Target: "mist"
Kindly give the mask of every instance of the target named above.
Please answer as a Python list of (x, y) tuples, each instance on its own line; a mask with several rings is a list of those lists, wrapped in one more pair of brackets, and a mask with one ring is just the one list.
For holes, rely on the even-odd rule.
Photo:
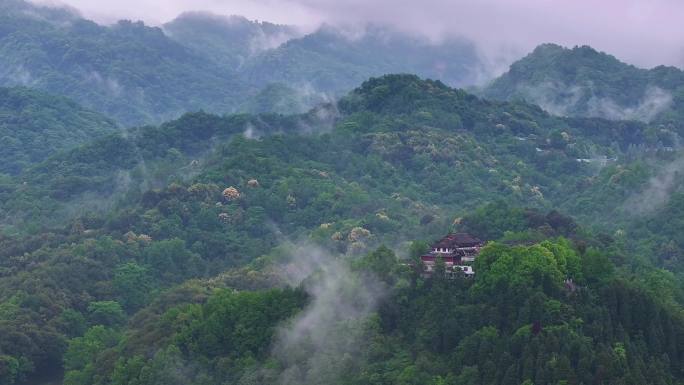
[[(248, 18), (314, 29), (324, 23), (345, 27), (350, 30), (370, 23), (388, 26), (438, 41), (448, 37), (465, 37), (475, 42), (482, 53), (495, 68), (504, 67), (541, 43), (552, 42), (567, 46), (588, 45), (602, 51), (610, 52), (622, 60), (643, 67), (651, 67), (662, 64), (684, 67), (684, 36), (681, 32), (681, 19), (684, 14), (684, 2), (673, 0), (656, 0), (648, 2), (635, 0), (594, 2), (586, 0), (567, 2), (536, 0), (485, 0), (476, 2), (461, 0), (427, 0), (420, 2), (377, 0), (371, 2), (358, 0), (337, 1), (329, 0), (170, 0), (162, 2), (155, 0), (129, 0), (107, 1), (83, 0), (62, 0), (62, 2), (80, 10), (84, 16), (102, 23), (111, 23), (123, 18), (144, 20), (147, 24), (160, 25), (173, 19), (184, 11), (208, 11), (223, 15), (242, 15)], [(43, 4), (58, 4), (57, 0), (33, 0)]]
[(650, 178), (645, 189), (629, 198), (625, 203), (624, 208), (627, 213), (638, 216), (651, 214), (666, 205), (669, 201), (672, 194), (678, 186), (684, 171), (684, 156), (680, 156), (679, 158), (667, 164), (659, 169), (656, 175)]
[(637, 120), (645, 122), (649, 122), (672, 105), (674, 96), (669, 92), (658, 87), (648, 87), (640, 99), (628, 106), (622, 105), (608, 97), (601, 97), (593, 94), (593, 83), (569, 85), (557, 82), (548, 81), (535, 86), (526, 85), (518, 87), (518, 93), (524, 96), (526, 100), (538, 105), (549, 113), (560, 116), (569, 116), (574, 115), (579, 111), (589, 117), (598, 117), (613, 120)]
[(285, 385), (332, 383), (358, 363), (368, 328), (367, 324), (387, 289), (376, 279), (370, 276), (351, 271), (346, 261), (336, 258), (321, 248), (308, 244), (292, 245), (291, 262), (281, 269), (283, 280), (294, 286), (302, 285), (312, 298), (310, 304), (291, 321), (279, 329), (272, 354), (273, 358), (280, 362), (284, 369), (279, 375), (277, 383)]
[(620, 106), (610, 98), (594, 98), (590, 99), (589, 104), (588, 116), (601, 117), (613, 120), (637, 120), (649, 122), (672, 105), (673, 97), (669, 92), (657, 87), (651, 87), (646, 90), (644, 95), (638, 104), (632, 107), (624, 107)]

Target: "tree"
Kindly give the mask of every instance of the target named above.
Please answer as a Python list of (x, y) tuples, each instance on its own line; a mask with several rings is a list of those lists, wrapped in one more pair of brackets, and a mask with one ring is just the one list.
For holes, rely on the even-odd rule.
[(118, 334), (112, 329), (107, 328), (102, 325), (98, 325), (91, 328), (81, 337), (77, 337), (69, 341), (69, 343), (64, 362), (66, 370), (73, 369), (81, 367), (95, 355), (107, 347), (113, 345), (118, 339)]
[(109, 327), (120, 326), (124, 324), (126, 320), (126, 316), (120, 304), (115, 301), (99, 301), (97, 302), (91, 302), (88, 307), (89, 319), (92, 324), (105, 326)]
[(392, 250), (383, 245), (363, 258), (360, 262), (361, 267), (367, 269), (377, 275), (382, 280), (386, 282), (389, 281), (392, 271), (397, 267), (397, 258)]
[(582, 268), (584, 277), (590, 282), (600, 282), (605, 280), (612, 275), (614, 268), (613, 264), (606, 254), (599, 251), (593, 248), (589, 248), (582, 256)]
[(7, 355), (0, 355), (0, 383), (8, 385), (14, 385), (18, 379), (20, 373), (19, 370), (19, 361), (15, 358), (11, 356)]
[(115, 270), (114, 276), (112, 284), (119, 297), (119, 301), (123, 304), (124, 308), (130, 312), (134, 311), (146, 304), (154, 287), (152, 280), (147, 268), (141, 266), (134, 262), (129, 262), (118, 266)]

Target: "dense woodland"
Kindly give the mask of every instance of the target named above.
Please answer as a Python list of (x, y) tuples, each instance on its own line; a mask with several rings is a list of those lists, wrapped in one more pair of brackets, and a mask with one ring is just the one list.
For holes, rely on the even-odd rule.
[[(629, 383), (676, 383), (681, 377), (682, 299), (682, 250), (677, 209), (680, 204), (674, 177), (671, 198), (635, 217), (630, 202), (648, 187), (659, 166), (676, 160), (677, 154), (667, 148), (678, 134), (637, 122), (553, 117), (532, 104), (490, 102), (439, 83), (407, 75), (395, 75), (369, 80), (335, 105), (324, 105), (304, 115), (235, 115), (223, 117), (198, 112), (156, 127), (142, 127), (61, 152), (4, 180), (2, 190), (3, 232), (0, 270), (3, 377), (17, 384), (48, 372), (57, 377), (64, 369), (65, 384), (370, 383)], [(313, 264), (324, 272), (332, 266), (349, 279), (343, 288), (351, 298), (365, 291), (379, 292), (358, 317), (337, 319), (324, 331), (333, 341), (317, 344), (317, 325), (293, 343), (282, 335), (321, 304), (315, 280), (326, 280), (325, 273), (294, 284), (282, 274), (283, 266), (323, 249), (326, 261)], [(422, 277), (409, 261), (432, 240), (451, 230), (465, 230), (492, 242), (477, 261), (477, 278), (448, 281)], [(606, 165), (577, 161), (605, 153)], [(360, 345), (341, 336), (350, 335), (368, 342)], [(564, 282), (569, 277), (577, 285), (570, 291)], [(559, 212), (572, 213), (582, 224)]]
[(19, 173), (25, 167), (42, 161), (60, 150), (66, 150), (93, 139), (118, 131), (114, 121), (92, 111), (84, 109), (71, 100), (58, 96), (45, 94), (28, 88), (17, 87), (15, 88), (0, 88), (0, 156), (3, 160), (0, 170), (1, 173), (14, 175)]
[[(124, 126), (159, 123), (181, 116), (184, 112), (202, 110), (216, 113), (245, 112), (262, 112), (265, 104), (269, 111), (304, 112), (321, 101), (336, 99), (370, 77), (390, 73), (408, 72), (434, 78), (441, 77), (451, 85), (472, 85), (482, 65), (472, 44), (463, 40), (448, 40), (438, 45), (390, 29), (370, 27), (362, 39), (352, 39), (343, 31), (328, 26), (304, 35), (293, 27), (200, 13), (185, 14), (161, 27), (150, 27), (141, 22), (124, 20), (110, 26), (103, 26), (83, 18), (72, 10), (41, 6), (21, 0), (0, 0), (0, 86), (26, 86), (71, 98), (86, 107), (112, 117)], [(274, 86), (281, 92), (271, 92)], [(290, 103), (291, 98), (302, 103)]]
[[(684, 384), (684, 178), (682, 174), (682, 71), (675, 68), (638, 69), (588, 47), (541, 46), (484, 89), (465, 91), (446, 84), (467, 84), (477, 56), (467, 41), (448, 41), (436, 46), (370, 26), (365, 37), (350, 41), (330, 26), (304, 36), (294, 27), (202, 14), (186, 14), (158, 29), (127, 21), (106, 27), (83, 19), (72, 11), (34, 6), (19, 0), (0, 0), (0, 84), (23, 86), (0, 88), (0, 385), (434, 384)], [(429, 277), (418, 257), (449, 231), (467, 232), (488, 242), (474, 263), (475, 278), (445, 279), (440, 262)], [(452, 63), (451, 77), (433, 81), (406, 74), (369, 77), (398, 70), (437, 77), (433, 60)], [(422, 58), (396, 69), (391, 62), (406, 54)], [(640, 115), (645, 96), (658, 113)]]

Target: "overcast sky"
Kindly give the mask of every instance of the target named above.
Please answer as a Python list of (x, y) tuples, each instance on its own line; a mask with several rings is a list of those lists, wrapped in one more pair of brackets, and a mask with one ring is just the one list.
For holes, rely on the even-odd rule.
[(110, 23), (120, 18), (139, 19), (157, 25), (170, 20), (184, 11), (203, 10), (225, 15), (236, 14), (253, 19), (298, 25), (312, 28), (323, 22), (334, 24), (359, 25), (369, 22), (388, 24), (437, 39), (446, 35), (464, 36), (476, 41), (489, 56), (517, 56), (543, 42), (553, 42), (568, 46), (587, 44), (612, 54), (625, 61), (644, 67), (666, 64), (684, 68), (684, 0), (413, 0), (91, 0), (36, 0), (53, 3), (60, 1), (78, 9), (87, 17), (103, 23)]

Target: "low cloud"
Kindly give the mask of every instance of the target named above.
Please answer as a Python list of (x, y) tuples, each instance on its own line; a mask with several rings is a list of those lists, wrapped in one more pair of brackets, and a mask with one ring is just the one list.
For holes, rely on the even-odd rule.
[(672, 105), (673, 99), (672, 95), (668, 92), (658, 87), (649, 87), (646, 91), (643, 97), (636, 106), (624, 107), (619, 105), (610, 98), (598, 98), (594, 97), (589, 100), (588, 116), (602, 117), (614, 120), (637, 120), (649, 122)]
[(1, 69), (0, 70), (0, 79), (1, 79), (8, 84), (12, 85), (23, 86), (32, 86), (37, 83), (36, 79), (32, 76), (31, 72), (22, 65), (14, 66), (8, 65)]
[(637, 103), (628, 106), (622, 105), (610, 98), (593, 95), (593, 85), (589, 83), (580, 85), (569, 85), (550, 81), (534, 86), (520, 86), (517, 92), (527, 100), (538, 105), (549, 113), (560, 116), (580, 115), (582, 116), (597, 117), (614, 120), (637, 120), (645, 122), (649, 122), (672, 105), (673, 101), (672, 94), (658, 87), (648, 87), (641, 98)]
[(623, 60), (645, 67), (650, 67), (662, 64), (684, 67), (684, 36), (681, 32), (681, 17), (684, 13), (684, 2), (676, 0), (655, 0), (647, 2), (638, 0), (622, 0), (558, 2), (534, 0), (484, 0), (475, 2), (463, 0), (426, 0), (421, 2), (380, 0), (373, 1), (355, 0), (339, 1), (329, 0), (169, 0), (162, 2), (158, 0), (120, 0), (116, 1), (62, 0), (67, 4), (79, 9), (87, 17), (109, 24), (121, 18), (140, 19), (157, 26), (171, 20), (184, 11), (208, 11), (225, 15), (243, 15), (249, 18), (313, 28), (324, 23), (343, 26), (362, 26), (370, 23), (390, 26), (416, 34), (424, 35), (436, 41), (449, 36), (465, 37), (475, 42), (486, 57), (497, 63), (508, 56), (507, 52), (516, 52), (516, 59), (542, 42), (552, 42), (567, 46), (586, 45), (611, 53)]
[(283, 365), (284, 369), (279, 375), (278, 383), (285, 385), (296, 384), (312, 384), (333, 383), (349, 370), (357, 365), (369, 317), (375, 312), (379, 301), (385, 294), (385, 288), (375, 278), (351, 271), (346, 262), (315, 246), (306, 244), (293, 246), (291, 262), (282, 269), (283, 278), (292, 285), (303, 285), (311, 297), (311, 302), (296, 318), (279, 330), (272, 356)]
[(85, 81), (103, 90), (112, 96), (117, 97), (121, 96), (124, 92), (124, 88), (116, 79), (102, 75), (96, 71), (91, 71), (84, 76)]
[(676, 189), (681, 181), (684, 170), (684, 156), (681, 157), (658, 170), (657, 174), (650, 179), (645, 189), (639, 193), (634, 195), (627, 200), (624, 206), (625, 211), (634, 215), (647, 215), (652, 213), (666, 205), (669, 201), (672, 194)]

